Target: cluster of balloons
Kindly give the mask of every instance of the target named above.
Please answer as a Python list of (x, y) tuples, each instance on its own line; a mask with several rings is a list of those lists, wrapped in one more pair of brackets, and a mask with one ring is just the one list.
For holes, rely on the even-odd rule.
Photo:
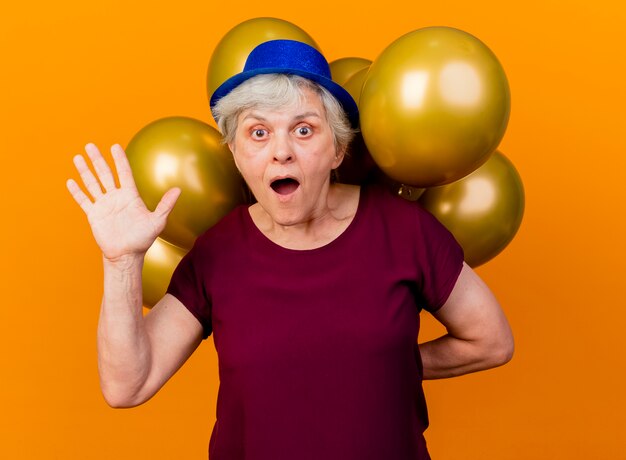
[(524, 192), (521, 179), (513, 164), (497, 149), (506, 129), (510, 112), (510, 91), (504, 70), (491, 50), (477, 38), (463, 31), (447, 27), (428, 27), (411, 32), (394, 41), (372, 62), (362, 58), (344, 58), (330, 63), (333, 78), (351, 94), (359, 106), (361, 135), (353, 145), (353, 158), (348, 176), (361, 180), (377, 174), (395, 187), (400, 195), (412, 201), (417, 201), (439, 219), (453, 234), (464, 250), (466, 262), (473, 267), (483, 264), (497, 255), (510, 243), (520, 226), (524, 210)]
[[(497, 149), (506, 129), (510, 111), (510, 94), (507, 78), (496, 56), (477, 38), (463, 31), (447, 27), (431, 27), (416, 30), (395, 40), (373, 61), (357, 57), (347, 57), (330, 62), (332, 78), (351, 94), (359, 107), (361, 122), (360, 131), (338, 173), (340, 181), (360, 184), (370, 181), (378, 181), (391, 187), (407, 200), (416, 201), (432, 213), (452, 232), (463, 248), (468, 264), (475, 267), (495, 257), (514, 237), (521, 223), (524, 209), (524, 191), (520, 177), (512, 163)], [(139, 131), (128, 146), (127, 153), (137, 181), (137, 185), (148, 206), (154, 206), (167, 189), (177, 185), (184, 191), (169, 218), (166, 229), (147, 254), (144, 266), (144, 303), (150, 307), (163, 295), (175, 267), (197, 237), (237, 205), (246, 201), (247, 191), (227, 149), (220, 141), (220, 133), (206, 123), (189, 118), (173, 117), (156, 121)], [(207, 76), (207, 97), (228, 78), (242, 71), (248, 54), (259, 44), (274, 39), (298, 40), (319, 49), (315, 40), (298, 26), (278, 18), (255, 18), (235, 26), (218, 43), (209, 62)]]

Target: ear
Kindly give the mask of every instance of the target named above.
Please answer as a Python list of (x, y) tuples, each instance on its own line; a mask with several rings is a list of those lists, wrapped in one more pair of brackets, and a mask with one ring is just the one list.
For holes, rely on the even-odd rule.
[(230, 151), (231, 151), (232, 157), (236, 167), (240, 173), (241, 175), (241, 170), (237, 162), (234, 152), (235, 152), (234, 147), (234, 142), (233, 144), (232, 142), (227, 144)]
[(339, 167), (343, 161), (347, 148), (345, 146), (341, 148), (336, 150), (336, 152), (334, 160), (332, 165), (332, 169), (335, 169)]

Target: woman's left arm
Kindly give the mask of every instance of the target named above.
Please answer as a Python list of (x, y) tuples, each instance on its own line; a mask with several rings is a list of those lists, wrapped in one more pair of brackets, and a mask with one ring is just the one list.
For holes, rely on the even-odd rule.
[(514, 347), (512, 332), (504, 313), (495, 297), (488, 287), (465, 262), (453, 289), (444, 305), (433, 313), (434, 317), (446, 327), (447, 334), (434, 340), (419, 345), (423, 366), (423, 379), (448, 378), (495, 367), (505, 364), (512, 358)]

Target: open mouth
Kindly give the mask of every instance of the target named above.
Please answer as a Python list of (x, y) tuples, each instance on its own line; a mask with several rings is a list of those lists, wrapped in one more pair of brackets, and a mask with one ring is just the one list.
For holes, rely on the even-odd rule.
[(298, 181), (292, 178), (284, 178), (282, 179), (278, 179), (273, 181), (270, 185), (273, 190), (280, 195), (288, 195), (296, 191), (300, 185)]

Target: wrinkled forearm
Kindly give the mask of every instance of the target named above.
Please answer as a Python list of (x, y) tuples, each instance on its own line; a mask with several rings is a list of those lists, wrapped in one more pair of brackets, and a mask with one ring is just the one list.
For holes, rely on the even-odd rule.
[(135, 405), (135, 398), (146, 380), (150, 369), (151, 361), (150, 342), (145, 329), (142, 311), (142, 279), (143, 255), (137, 255), (113, 262), (104, 259), (104, 291), (98, 327), (97, 343), (98, 351), (98, 364), (101, 386), (104, 397), (111, 406), (124, 407)]
[(423, 379), (437, 379), (453, 377), (488, 369), (502, 365), (509, 361), (512, 357), (513, 351), (513, 345), (512, 338), (505, 338), (498, 340), (471, 341), (458, 338), (448, 334), (434, 340), (420, 344), (419, 348), (423, 366)]

